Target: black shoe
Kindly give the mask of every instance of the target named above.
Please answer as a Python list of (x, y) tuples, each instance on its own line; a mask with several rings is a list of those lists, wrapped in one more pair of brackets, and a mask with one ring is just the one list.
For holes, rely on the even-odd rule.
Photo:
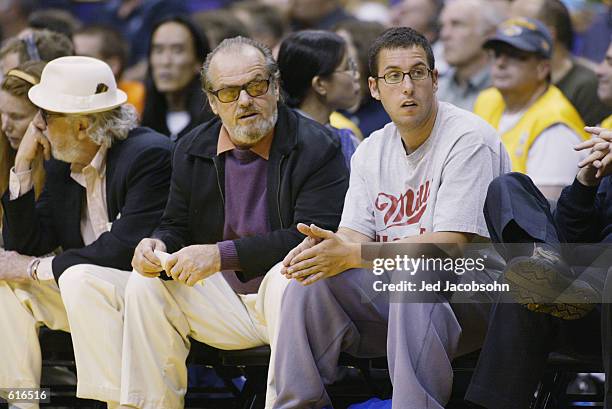
[(504, 279), (510, 286), (511, 293), (515, 300), (532, 311), (544, 313), (566, 320), (580, 319), (589, 313), (597, 303), (601, 302), (599, 293), (583, 280), (573, 279), (573, 273), (571, 269), (563, 260), (559, 253), (545, 245), (535, 244), (532, 257), (516, 257), (509, 262), (504, 273)]

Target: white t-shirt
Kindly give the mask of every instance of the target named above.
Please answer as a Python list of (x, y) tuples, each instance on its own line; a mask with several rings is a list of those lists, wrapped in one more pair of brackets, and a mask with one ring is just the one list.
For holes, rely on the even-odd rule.
[(587, 152), (583, 151), (575, 151), (573, 147), (583, 141), (572, 129), (565, 125), (559, 123), (548, 128), (541, 133), (534, 142), (529, 150), (526, 168), (526, 172), (537, 186), (566, 186), (572, 184), (579, 170), (578, 163), (587, 156)]
[(168, 112), (166, 116), (166, 123), (172, 137), (173, 135), (175, 140), (177, 135), (188, 125), (190, 121), (190, 117), (189, 112), (185, 111), (176, 111), (172, 112)]
[(483, 214), (483, 207), (488, 187), (492, 179), (510, 170), (510, 160), (495, 130), (477, 115), (440, 101), (437, 116), (431, 135), (419, 148), (407, 155), (396, 127), (392, 122), (375, 132), (361, 143), (352, 158), (350, 181), (340, 225), (361, 233), (376, 241), (391, 241), (428, 232), (452, 231), (476, 234), (483, 237), (489, 237)]
[[(577, 164), (587, 155), (583, 151), (577, 152), (572, 148), (583, 140), (567, 125), (561, 123), (557, 123), (543, 131), (536, 139), (529, 149), (526, 167), (526, 173), (537, 186), (566, 186), (572, 183), (579, 169)], [(503, 113), (499, 123), (498, 130), (501, 135), (512, 129), (522, 118), (526, 110), (514, 113)]]

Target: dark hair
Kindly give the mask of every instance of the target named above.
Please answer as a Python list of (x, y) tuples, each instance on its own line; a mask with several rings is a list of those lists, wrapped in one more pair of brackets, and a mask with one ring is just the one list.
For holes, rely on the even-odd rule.
[(332, 32), (317, 30), (305, 30), (292, 33), (282, 41), (277, 59), (281, 76), (282, 88), (285, 92), (286, 102), (290, 107), (298, 107), (303, 101), (311, 86), (312, 79), (316, 76), (327, 76), (333, 73), (340, 64), (346, 52), (347, 47), (343, 38)]
[(80, 28), (81, 22), (77, 19), (69, 12), (65, 10), (57, 8), (49, 8), (51, 9), (36, 10), (29, 16), (28, 21), (29, 27), (37, 29), (46, 29), (63, 34), (70, 38), (71, 38), (73, 33)]
[(418, 47), (422, 48), (425, 52), (429, 68), (433, 70), (435, 67), (435, 60), (431, 46), (428, 40), (421, 34), (412, 28), (406, 27), (393, 27), (384, 31), (373, 43), (369, 51), (369, 64), (370, 76), (374, 77), (378, 76), (378, 56), (381, 50), (386, 49), (396, 49)]
[(565, 46), (568, 50), (572, 50), (574, 34), (572, 23), (569, 11), (562, 1), (558, 0), (544, 0), (538, 13), (538, 18), (545, 24), (549, 26), (554, 27), (558, 41)]
[[(163, 134), (169, 135), (170, 133), (166, 123), (166, 116), (168, 108), (165, 96), (157, 90), (153, 79), (151, 63), (149, 65), (145, 82), (146, 88), (146, 93), (143, 116), (142, 117), (142, 125), (147, 126)], [(155, 33), (159, 27), (167, 23), (177, 23), (183, 26), (190, 32), (197, 60), (202, 64), (210, 50), (207, 38), (187, 16), (181, 15), (169, 16), (158, 21), (152, 28), (148, 46), (150, 59), (152, 40)], [(190, 125), (181, 132), (182, 134), (190, 128), (192, 124), (207, 119), (211, 116), (209, 112), (205, 110), (207, 105), (205, 96), (200, 87), (198, 73), (194, 73), (194, 77), (184, 90), (187, 94), (187, 106), (191, 119)]]
[[(125, 68), (129, 57), (129, 46), (120, 32), (111, 26), (98, 24), (84, 26), (76, 31), (73, 36), (80, 35), (95, 36), (100, 37), (101, 43), (100, 52), (102, 59), (106, 60), (115, 57), (120, 59), (121, 69)], [(120, 77), (121, 72), (119, 74)]]

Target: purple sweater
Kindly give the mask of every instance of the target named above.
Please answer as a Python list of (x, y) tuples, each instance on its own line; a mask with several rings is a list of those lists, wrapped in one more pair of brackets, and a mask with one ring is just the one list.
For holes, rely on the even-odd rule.
[(221, 267), (224, 276), (234, 291), (240, 294), (256, 293), (263, 276), (244, 283), (239, 280), (234, 271), (241, 268), (235, 245), (232, 240), (243, 237), (266, 234), (271, 231), (266, 200), (268, 161), (250, 150), (244, 150), (236, 148), (225, 153), (225, 219), (223, 237), (224, 241), (218, 243), (221, 257)]

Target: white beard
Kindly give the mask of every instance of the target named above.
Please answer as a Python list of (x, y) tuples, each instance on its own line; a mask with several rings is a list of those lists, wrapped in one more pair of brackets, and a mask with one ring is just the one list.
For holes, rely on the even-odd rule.
[(271, 117), (258, 119), (253, 125), (236, 125), (233, 131), (233, 137), (235, 141), (239, 145), (252, 146), (264, 138), (275, 127), (278, 116), (278, 110), (275, 109)]

